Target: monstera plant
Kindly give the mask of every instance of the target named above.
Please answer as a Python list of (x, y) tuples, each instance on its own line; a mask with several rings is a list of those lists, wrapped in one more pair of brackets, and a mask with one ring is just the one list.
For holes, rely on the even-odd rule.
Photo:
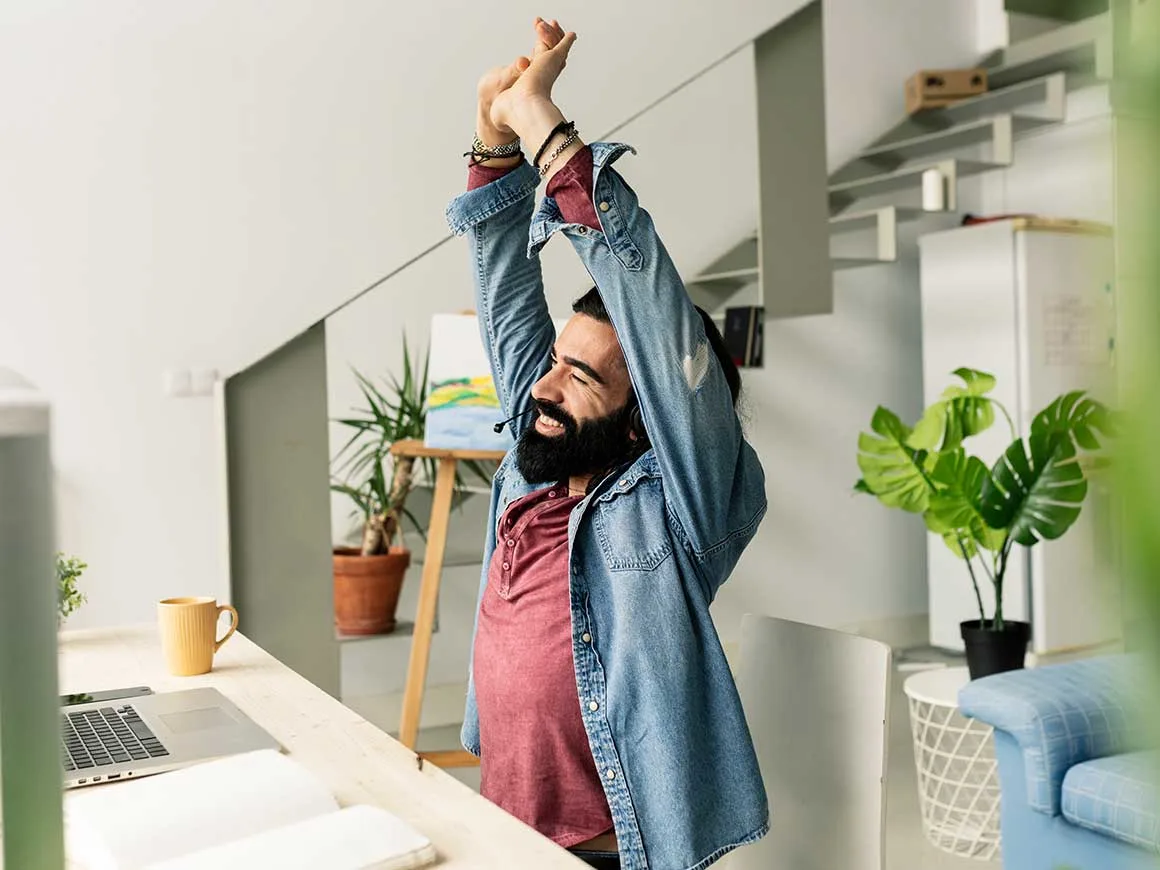
[[(1014, 546), (1028, 547), (1061, 537), (1077, 519), (1088, 490), (1088, 475), (1107, 463), (1102, 451), (1113, 428), (1110, 410), (1081, 390), (1058, 397), (1034, 417), (1028, 434), (1021, 438), (1006, 408), (989, 394), (996, 384), (993, 375), (963, 367), (953, 372), (962, 383), (949, 386), (911, 428), (886, 407), (877, 407), (868, 431), (858, 435), (858, 464), (862, 474), (854, 489), (876, 497), (882, 504), (922, 516), (925, 523), (962, 560), (972, 582), (980, 618), (960, 623), (972, 678), (1022, 666), (1031, 629), (1027, 623), (1005, 619), (1003, 611), (1004, 580)], [(998, 410), (1013, 436), (1009, 447), (990, 464), (966, 451), (966, 441), (994, 425)], [(980, 574), (993, 584), (995, 607), (989, 619), (980, 592)]]

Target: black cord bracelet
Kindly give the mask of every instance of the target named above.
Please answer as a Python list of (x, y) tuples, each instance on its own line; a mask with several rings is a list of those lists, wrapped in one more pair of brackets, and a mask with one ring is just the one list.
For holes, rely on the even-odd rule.
[(522, 152), (517, 152), (513, 154), (503, 155), (498, 155), (486, 152), (472, 151), (464, 152), (463, 156), (472, 157), (471, 162), (477, 165), (484, 162), (489, 159), (500, 159), (523, 158)]
[(538, 169), (540, 160), (546, 151), (549, 144), (557, 134), (562, 133), (566, 135), (572, 131), (575, 127), (574, 123), (565, 120), (560, 122), (547, 137), (537, 152), (533, 161), (533, 166)]

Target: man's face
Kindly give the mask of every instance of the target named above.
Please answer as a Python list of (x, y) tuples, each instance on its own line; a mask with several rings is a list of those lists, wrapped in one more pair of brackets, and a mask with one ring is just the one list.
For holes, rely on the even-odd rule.
[(522, 433), (517, 450), (517, 467), (526, 480), (535, 483), (551, 483), (594, 473), (615, 464), (630, 448), (628, 401), (631, 383), (614, 327), (578, 313), (573, 316), (558, 338), (553, 352), (551, 369), (533, 386), (532, 397), (538, 410), (532, 425)]

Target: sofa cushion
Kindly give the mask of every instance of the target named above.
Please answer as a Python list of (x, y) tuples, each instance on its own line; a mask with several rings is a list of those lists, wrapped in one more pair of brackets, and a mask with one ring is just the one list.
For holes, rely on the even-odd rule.
[(1160, 769), (1160, 751), (1121, 754), (1085, 762), (1072, 767), (1065, 776), (1062, 788), (1062, 815), (1075, 825), (1160, 853), (1160, 803), (1157, 784), (1157, 773)]
[(1028, 801), (1035, 810), (1050, 815), (1060, 814), (1060, 789), (1066, 772), (1074, 765), (1093, 759), (1148, 747), (1136, 708), (1142, 687), (1149, 684), (1140, 674), (1142, 663), (1138, 657), (1116, 655), (1002, 673), (974, 680), (960, 690), (959, 701), (962, 714), (978, 719), (1012, 735), (1023, 750)]

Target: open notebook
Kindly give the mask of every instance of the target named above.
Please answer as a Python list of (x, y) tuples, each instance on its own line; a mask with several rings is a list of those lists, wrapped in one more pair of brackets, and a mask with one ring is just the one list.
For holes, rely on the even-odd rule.
[(394, 815), (372, 806), (340, 807), (322, 783), (296, 762), (270, 749), (236, 756), (138, 780), (70, 792), (65, 796), (66, 836), (70, 865), (92, 870), (244, 870), (268, 867), (289, 870), (410, 870), (435, 862), (436, 852), (430, 841)]

